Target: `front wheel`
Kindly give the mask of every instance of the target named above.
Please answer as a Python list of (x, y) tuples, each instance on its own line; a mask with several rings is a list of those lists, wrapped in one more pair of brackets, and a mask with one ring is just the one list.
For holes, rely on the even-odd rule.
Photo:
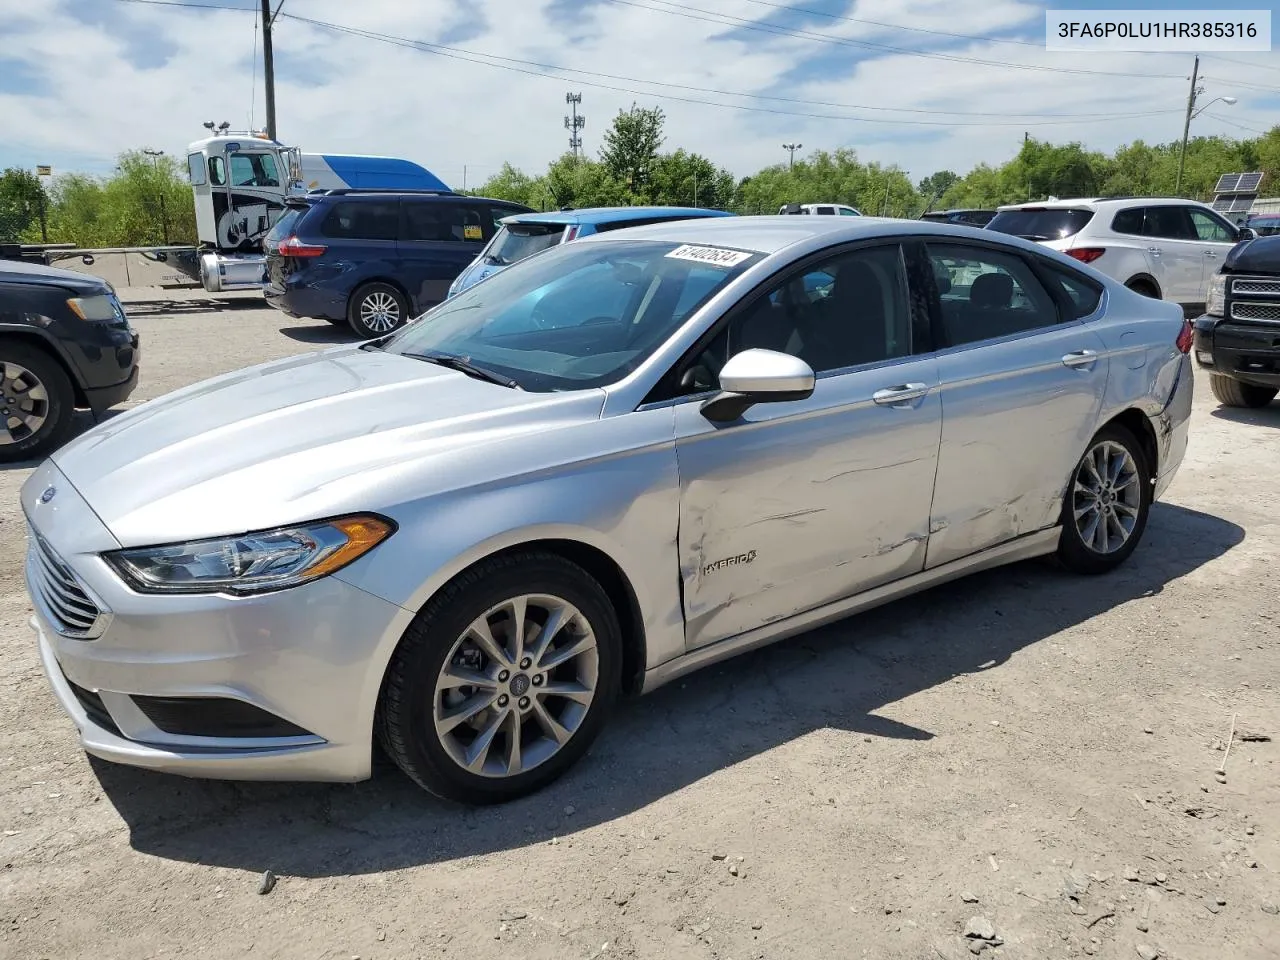
[(75, 397), (72, 383), (63, 368), (44, 351), (24, 343), (10, 341), (0, 343), (0, 462), (8, 463), (39, 458), (51, 452), (63, 443), (69, 434), (73, 423)]
[(1111, 424), (1095, 436), (1074, 471), (1063, 503), (1062, 534), (1058, 550), (1058, 558), (1068, 569), (1085, 574), (1097, 574), (1110, 571), (1124, 562), (1137, 546), (1144, 532), (1152, 498), (1151, 468), (1137, 439), (1127, 429)]
[(532, 552), (486, 560), (457, 577), (423, 608), (404, 636), (388, 668), (378, 708), (378, 738), (389, 756), (419, 785), (440, 797), (470, 804), (502, 802), (534, 792), (560, 776), (582, 756), (601, 729), (621, 683), (621, 633), (617, 616), (604, 590), (583, 568), (555, 554)]
[(362, 286), (351, 297), (348, 308), (348, 322), (353, 331), (363, 339), (373, 339), (390, 333), (408, 321), (408, 300), (396, 287), (384, 282), (374, 282)]
[(1210, 377), (1210, 385), (1215, 398), (1222, 404), (1230, 407), (1259, 408), (1267, 406), (1277, 395), (1277, 389), (1248, 384), (1214, 372)]

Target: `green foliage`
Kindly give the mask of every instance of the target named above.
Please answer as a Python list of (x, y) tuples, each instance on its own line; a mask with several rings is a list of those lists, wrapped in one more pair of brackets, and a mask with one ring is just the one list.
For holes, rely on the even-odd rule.
[(0, 174), (0, 242), (17, 242), (28, 229), (34, 225), (38, 236), (41, 205), (46, 202), (43, 189), (37, 176), (29, 171), (10, 167)]
[(917, 216), (922, 204), (906, 173), (895, 167), (861, 163), (853, 151), (841, 148), (833, 153), (818, 151), (793, 165), (779, 164), (766, 168), (742, 183), (739, 190), (738, 212), (746, 214), (775, 214), (786, 203), (842, 203), (852, 205), (866, 215)]
[(663, 131), (665, 117), (661, 108), (640, 108), (633, 104), (629, 111), (620, 111), (603, 137), (600, 159), (610, 177), (627, 184), (629, 189), (643, 193), (648, 178), (653, 172), (653, 166), (664, 140)]

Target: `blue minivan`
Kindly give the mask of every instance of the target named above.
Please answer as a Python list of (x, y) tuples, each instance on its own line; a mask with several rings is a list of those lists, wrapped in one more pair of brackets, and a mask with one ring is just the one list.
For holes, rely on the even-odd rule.
[(588, 235), (624, 228), (669, 221), (697, 218), (731, 216), (728, 212), (704, 208), (663, 206), (626, 206), (589, 208), (543, 213), (523, 213), (506, 217), (492, 239), (458, 277), (448, 291), (449, 296), (455, 295), (493, 274), (544, 249)]
[(349, 326), (358, 336), (368, 339), (387, 334), (446, 298), (452, 282), (498, 232), (500, 220), (530, 209), (510, 202), (437, 191), (349, 189), (320, 190), (288, 201), (288, 205), (265, 239), (266, 265), (263, 290), (269, 304), (294, 317), (320, 318)]

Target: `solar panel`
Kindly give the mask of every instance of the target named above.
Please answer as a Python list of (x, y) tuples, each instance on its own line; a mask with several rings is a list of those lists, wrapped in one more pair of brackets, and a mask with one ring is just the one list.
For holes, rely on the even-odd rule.
[(1231, 194), (1257, 192), (1263, 177), (1263, 172), (1249, 172), (1247, 173), (1228, 173), (1221, 176), (1215, 187), (1215, 194)]
[(1212, 209), (1222, 213), (1245, 213), (1249, 211), (1257, 198), (1257, 194), (1240, 194), (1216, 197), (1212, 204)]

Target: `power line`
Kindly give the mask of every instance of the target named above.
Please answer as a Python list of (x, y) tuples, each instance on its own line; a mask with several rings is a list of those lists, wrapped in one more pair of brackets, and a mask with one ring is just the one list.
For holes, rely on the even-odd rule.
[(794, 7), (768, 0), (748, 0), (760, 5), (797, 14), (815, 16), (842, 21), (949, 38), (973, 41), (1019, 45), (1043, 49), (1044, 45), (1038, 42), (996, 37), (971, 35), (928, 29), (840, 15), (817, 10)]
[[(995, 61), (972, 57), (916, 50), (854, 39), (831, 37), (820, 34), (766, 25), (755, 21), (694, 7), (682, 6), (676, 9), (650, 6), (633, 0), (608, 0), (608, 2), (715, 24), (828, 44), (886, 51), (907, 56), (1003, 68), (1066, 74), (1148, 79), (1185, 79), (1179, 75), (1114, 72)], [(660, 3), (667, 0), (653, 0)], [(710, 19), (717, 16), (724, 19)]]
[[(1078, 122), (1098, 122), (1175, 114), (1177, 110), (1152, 111), (1124, 116), (1112, 114), (1084, 117), (1053, 115), (1054, 119), (1026, 122), (1017, 120), (974, 123), (934, 120), (902, 120), (795, 111), (742, 104), (719, 102), (652, 92), (587, 80), (576, 80), (582, 85), (640, 96), (661, 96), (668, 100), (745, 111), (806, 118), (898, 125), (956, 127), (1029, 126), (1046, 126)], [(281, 14), (285, 18), (345, 34), (376, 40), (449, 58), (493, 67), (527, 75), (560, 80), (564, 78), (552, 74), (513, 65), (523, 63), (549, 70), (593, 76), (610, 76), (552, 65), (545, 65), (450, 47), (313, 19), (294, 14)], [(680, 86), (632, 78), (622, 78), (628, 82), (661, 86)], [(724, 93), (733, 96), (751, 96), (755, 95)], [(873, 108), (896, 112), (893, 108)]]
[(1280, 72), (1280, 66), (1274, 66), (1256, 63), (1223, 56), (1216, 54), (1211, 55), (1203, 55), (1203, 59), (1211, 59), (1243, 66), (1254, 69), (1262, 69)]
[(1213, 80), (1220, 83), (1229, 84), (1233, 86), (1268, 92), (1275, 92), (1280, 93), (1280, 87), (1268, 86), (1256, 84), (1234, 79), (1204, 76), (1202, 74), (1202, 79)]
[(122, 2), (132, 3), (144, 6), (152, 6), (173, 7), (204, 10), (215, 10), (245, 12), (257, 12), (250, 8), (220, 4), (210, 4), (194, 2), (190, 0), (116, 0)]
[(1265, 135), (1268, 131), (1242, 124), (1235, 120), (1215, 113), (1210, 112), (1206, 114), (1208, 116), (1239, 129), (1259, 135)]

